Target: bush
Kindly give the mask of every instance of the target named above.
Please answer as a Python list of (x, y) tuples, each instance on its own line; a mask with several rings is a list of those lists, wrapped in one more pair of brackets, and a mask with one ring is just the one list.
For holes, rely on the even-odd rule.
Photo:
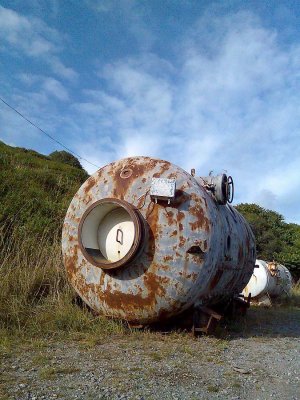
[(80, 162), (79, 161), (75, 156), (68, 152), (64, 151), (55, 151), (51, 153), (50, 152), (49, 157), (51, 160), (67, 164), (71, 166), (76, 168), (83, 169)]

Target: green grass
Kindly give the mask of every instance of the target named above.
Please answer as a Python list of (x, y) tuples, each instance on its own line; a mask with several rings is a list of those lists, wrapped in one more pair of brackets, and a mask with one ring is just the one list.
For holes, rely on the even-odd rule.
[(74, 302), (75, 293), (68, 283), (62, 261), (59, 235), (51, 239), (53, 243), (48, 243), (46, 235), (35, 235), (21, 237), (18, 229), (11, 233), (10, 238), (2, 245), (0, 263), (0, 327), (1, 337), (0, 344), (9, 346), (9, 336), (30, 337), (42, 337), (63, 336), (67, 334), (86, 333), (100, 341), (103, 335), (119, 334), (129, 330), (122, 323), (101, 317), (94, 316), (86, 307), (80, 307)]
[(294, 285), (290, 294), (290, 295), (282, 297), (275, 301), (274, 304), (275, 306), (278, 305), (285, 307), (296, 307), (300, 308), (300, 280), (298, 283)]

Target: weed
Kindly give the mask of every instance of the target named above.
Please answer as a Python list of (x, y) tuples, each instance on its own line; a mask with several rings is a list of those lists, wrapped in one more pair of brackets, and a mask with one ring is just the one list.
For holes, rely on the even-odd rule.
[(215, 393), (219, 392), (219, 387), (214, 385), (211, 385), (207, 386), (207, 391), (211, 393)]
[(149, 357), (154, 361), (161, 361), (163, 358), (164, 357), (160, 354), (156, 352), (152, 352), (154, 353), (149, 353)]
[(33, 357), (31, 362), (33, 366), (41, 366), (47, 364), (48, 364), (51, 359), (51, 358), (43, 353), (39, 353)]
[(227, 349), (229, 344), (228, 340), (220, 339), (218, 339), (216, 343), (217, 348), (222, 351), (226, 350)]
[(178, 349), (183, 353), (188, 354), (190, 356), (195, 356), (195, 353), (192, 348), (186, 345), (184, 345)]
[(44, 367), (40, 372), (39, 374), (40, 378), (46, 380), (55, 379), (58, 375), (65, 374), (72, 374), (80, 371), (80, 369), (73, 367)]
[(142, 371), (142, 368), (140, 367), (133, 366), (135, 367), (131, 367), (130, 371), (131, 369), (131, 372), (137, 372)]
[(7, 331), (3, 329), (1, 329), (0, 332), (0, 355), (7, 354), (9, 354), (11, 351), (14, 345), (14, 339), (10, 336), (12, 335), (8, 335)]

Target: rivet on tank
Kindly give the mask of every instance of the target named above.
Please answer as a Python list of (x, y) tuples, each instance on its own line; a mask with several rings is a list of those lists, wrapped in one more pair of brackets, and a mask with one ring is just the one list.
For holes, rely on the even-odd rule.
[(133, 157), (114, 162), (101, 168), (84, 183), (73, 198), (66, 215), (62, 235), (62, 247), (64, 262), (69, 280), (80, 297), (95, 311), (110, 317), (126, 320), (133, 325), (147, 325), (181, 318), (186, 314), (193, 313), (194, 331), (208, 332), (221, 317), (223, 311), (234, 304), (245, 308), (249, 305), (239, 295), (248, 282), (254, 269), (256, 256), (254, 236), (247, 222), (231, 205), (233, 197), (233, 180), (225, 174), (205, 177), (197, 177), (194, 169), (189, 173), (167, 161), (145, 157)]

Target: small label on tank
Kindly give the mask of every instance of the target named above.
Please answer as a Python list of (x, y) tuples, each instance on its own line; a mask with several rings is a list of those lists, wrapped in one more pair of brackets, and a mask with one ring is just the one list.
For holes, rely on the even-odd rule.
[(176, 183), (176, 179), (158, 178), (152, 178), (150, 192), (150, 196), (161, 200), (171, 200), (175, 198)]

